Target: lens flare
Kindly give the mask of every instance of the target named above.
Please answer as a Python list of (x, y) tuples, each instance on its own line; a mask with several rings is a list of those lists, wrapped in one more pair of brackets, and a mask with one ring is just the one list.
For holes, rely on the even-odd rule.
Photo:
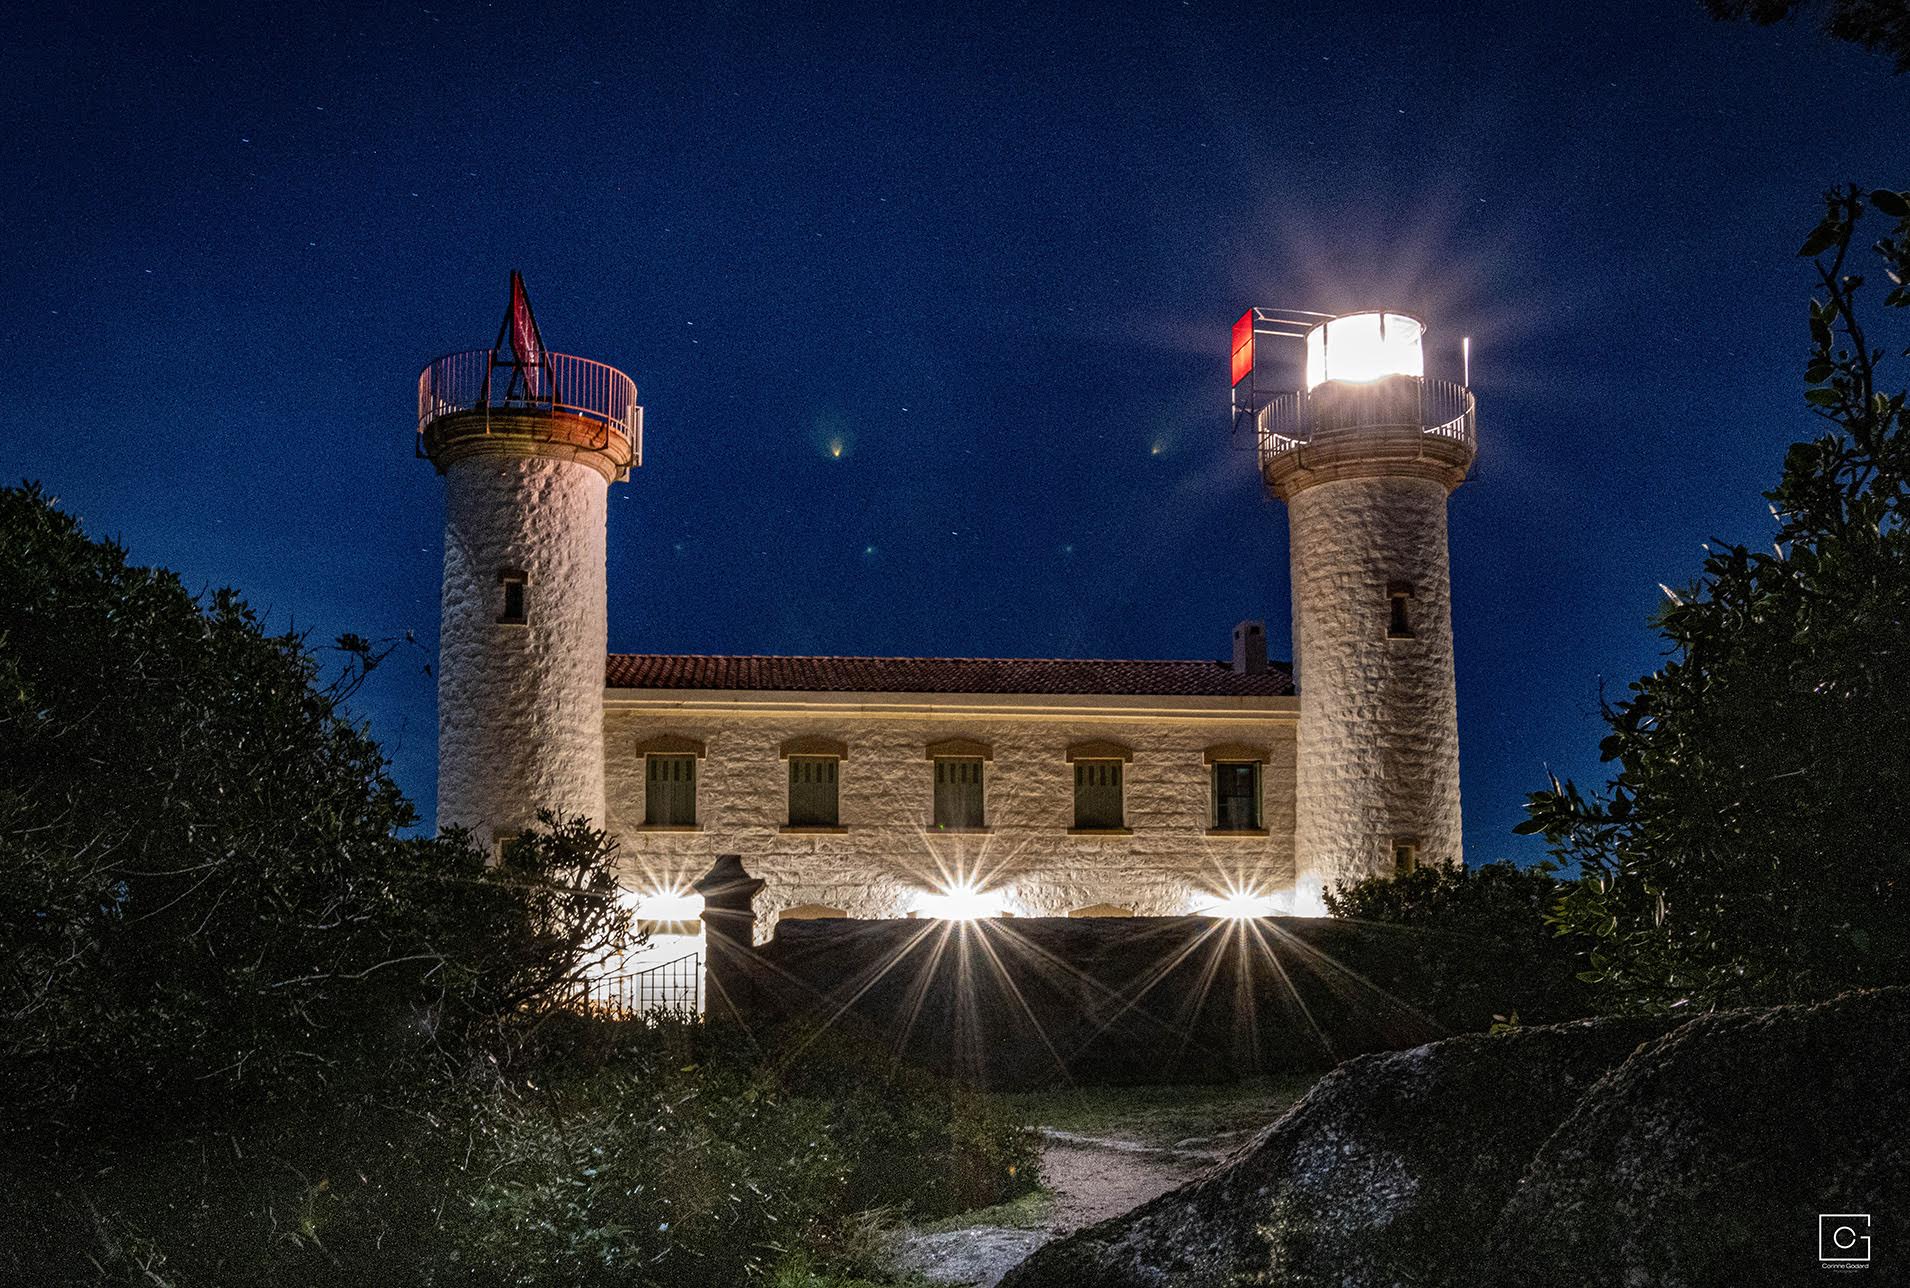
[(682, 887), (666, 889), (659, 888), (646, 891), (624, 891), (619, 901), (631, 911), (638, 920), (665, 922), (693, 922), (699, 919), (704, 907), (704, 897)]
[(915, 897), (912, 914), (920, 917), (940, 920), (961, 921), (1001, 917), (1006, 911), (1006, 897), (1002, 890), (984, 890), (970, 882), (953, 882), (936, 891), (922, 891)]
[(1190, 897), (1187, 909), (1189, 914), (1225, 919), (1248, 919), (1284, 915), (1314, 916), (1325, 914), (1323, 905), (1316, 911), (1302, 910), (1302, 901), (1297, 891), (1266, 892), (1254, 886), (1229, 884), (1223, 891), (1197, 891)]

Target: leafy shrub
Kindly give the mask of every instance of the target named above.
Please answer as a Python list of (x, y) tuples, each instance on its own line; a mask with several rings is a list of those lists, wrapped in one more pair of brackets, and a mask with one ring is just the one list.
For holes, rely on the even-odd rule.
[[(1526, 1022), (1552, 1022), (1590, 1014), (1592, 994), (1577, 977), (1584, 963), (1581, 941), (1560, 936), (1547, 920), (1568, 888), (1547, 866), (1523, 869), (1504, 861), (1475, 867), (1430, 865), (1396, 878), (1376, 877), (1334, 888), (1324, 895), (1329, 914), (1343, 919), (1409, 928), (1427, 933), (1415, 946), (1429, 973), (1449, 977), (1452, 987), (1477, 987), (1460, 981), (1477, 977), (1475, 972), (1445, 968), (1445, 963), (1475, 965), (1483, 953), (1492, 956), (1507, 997), (1519, 996)], [(1514, 1006), (1499, 1002), (1494, 1009), (1501, 1018), (1514, 1019)]]
[(418, 1284), (426, 1266), (441, 1263), (452, 1248), (438, 1214), (460, 1194), (473, 1144), (469, 1111), (442, 1090), (383, 1103), (362, 1099), (270, 1112), (255, 1110), (241, 1121), (115, 1143), (80, 1153), (0, 1152), (0, 1282), (63, 1288), (67, 1285), (136, 1284), (146, 1288), (327, 1288), (339, 1284)]
[(485, 1145), (460, 1216), (449, 1278), (526, 1285), (730, 1285), (781, 1275), (795, 1280), (833, 1260), (866, 1267), (870, 1208), (938, 1215), (993, 1203), (1034, 1188), (1039, 1181), (1035, 1138), (980, 1095), (894, 1061), (883, 1052), (828, 1034), (759, 1057), (735, 1034), (691, 1023), (643, 1029), (594, 1071), (492, 1103), (480, 1133)]
[(1034, 1186), (1034, 1141), (981, 1098), (829, 1036), (771, 1057), (694, 1021), (622, 1026), (565, 1014), (561, 1006), (592, 955), (624, 945), (611, 845), (585, 822), (544, 816), (494, 864), (462, 835), (404, 839), (414, 814), (389, 779), (381, 752), (342, 704), (389, 652), (346, 637), (343, 674), (328, 684), (300, 636), (271, 634), (230, 591), (200, 603), (168, 572), (131, 567), (119, 547), (89, 540), (35, 488), (0, 489), (0, 752), (0, 1282), (181, 1288), (351, 1284), (717, 1284), (820, 1277), (868, 1263), (867, 1207), (946, 1212)]
[[(1809, 304), (1804, 401), (1823, 421), (1819, 438), (1791, 445), (1769, 500), (1776, 523), (1770, 550), (1714, 543), (1698, 583), (1670, 597), (1657, 622), (1670, 657), (1604, 711), (1610, 730), (1599, 751), (1615, 771), (1601, 791), (1557, 781), (1529, 798), (1523, 832), (1544, 834), (1556, 856), (1583, 874), (1557, 909), (1560, 923), (1595, 942), (1588, 968), (1609, 1008), (1659, 1010), (1682, 1004), (1756, 1004), (1821, 998), (1851, 988), (1910, 982), (1910, 852), (1904, 842), (1910, 781), (1910, 629), (1910, 404), (1891, 367), (1910, 322), (1910, 193), (1850, 188), (1827, 192), (1824, 218), (1799, 251), (1816, 262), (1818, 294)], [(1877, 313), (1859, 316), (1866, 242), (1887, 279)], [(1872, 209), (1886, 217), (1880, 240), (1857, 230)]]
[(831, 1033), (790, 1038), (790, 1053), (781, 1061), (783, 1083), (797, 1094), (824, 1100), (831, 1108), (831, 1129), (852, 1162), (845, 1199), (852, 1209), (898, 1208), (931, 1218), (995, 1204), (1033, 1190), (1039, 1183), (1039, 1140), (986, 1095), (897, 1059), (889, 1050)]
[(492, 1173), (469, 1200), (459, 1254), (452, 1264), (471, 1267), (480, 1279), (520, 1285), (731, 1285), (766, 1276), (785, 1247), (802, 1242), (808, 1226), (837, 1209), (849, 1167), (828, 1132), (825, 1106), (787, 1096), (767, 1080), (744, 1071), (693, 1066), (676, 1069), (653, 1066), (641, 1070), (604, 1072), (546, 1102), (500, 1106), (489, 1124)]
[(299, 635), (272, 635), (232, 591), (216, 591), (203, 605), (169, 572), (132, 566), (119, 546), (87, 539), (75, 521), (32, 487), (0, 490), (0, 748), (0, 1096), (7, 1127), (55, 1121), (140, 1132), (172, 1118), (229, 1115), (249, 1103), (290, 1103), (367, 1080), (401, 1082), (427, 1064), (464, 1060), (529, 1004), (558, 990), (595, 942), (621, 934), (609, 846), (588, 826), (552, 820), (494, 867), (461, 836), (402, 839), (415, 816), (389, 777), (381, 751), (342, 703), (388, 653), (350, 636), (339, 641), (344, 670), (330, 683)]

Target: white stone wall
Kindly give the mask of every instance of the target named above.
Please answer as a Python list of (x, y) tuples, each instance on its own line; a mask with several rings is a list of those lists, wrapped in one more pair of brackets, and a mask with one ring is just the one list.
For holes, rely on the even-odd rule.
[[(1263, 699), (1257, 711), (1235, 705), (1191, 716), (1089, 715), (1077, 710), (1023, 716), (1002, 713), (1015, 700), (995, 698), (987, 714), (883, 702), (880, 714), (848, 702), (830, 711), (811, 694), (752, 704), (750, 695), (686, 695), (680, 703), (645, 693), (639, 706), (619, 706), (615, 692), (604, 717), (609, 827), (622, 846), (626, 884), (637, 890), (685, 886), (706, 872), (716, 855), (734, 852), (767, 885), (757, 901), (759, 935), (767, 935), (779, 910), (805, 903), (840, 908), (855, 916), (905, 916), (919, 894), (961, 877), (1000, 891), (1018, 915), (1060, 915), (1094, 904), (1124, 905), (1143, 915), (1183, 914), (1194, 896), (1244, 888), (1285, 896), (1293, 882), (1295, 699)], [(841, 834), (793, 834), (779, 830), (787, 823), (787, 768), (778, 751), (782, 741), (807, 734), (845, 740), (850, 750), (838, 777)], [(643, 758), (632, 750), (642, 740), (667, 733), (703, 741), (696, 832), (645, 831)], [(1073, 836), (1074, 768), (1063, 758), (1070, 743), (1099, 739), (1124, 743), (1134, 750), (1124, 778), (1127, 836)], [(937, 834), (932, 830), (933, 786), (927, 743), (959, 737), (992, 744), (985, 780), (986, 834)], [(1227, 742), (1266, 746), (1272, 757), (1262, 774), (1264, 837), (1210, 835), (1210, 773), (1202, 749)]]
[[(514, 833), (528, 827), (539, 807), (604, 819), (603, 682), (606, 653), (606, 480), (587, 465), (532, 456), (474, 455), (451, 462), (446, 472), (446, 534), (439, 665), (439, 826), (470, 825), (487, 844), (495, 832)], [(499, 570), (517, 568), (528, 573), (528, 625), (500, 624)]]
[[(1422, 863), (1461, 859), (1458, 741), (1447, 540), (1447, 488), (1430, 478), (1341, 479), (1308, 486), (1288, 499), (1298, 638), (1293, 651), (1304, 660), (1298, 752), (1297, 853), (1302, 891), (1378, 873), (1391, 874), (1394, 837), (1418, 837)], [(1408, 582), (1415, 592), (1409, 606), (1414, 639), (1388, 639), (1389, 583)]]

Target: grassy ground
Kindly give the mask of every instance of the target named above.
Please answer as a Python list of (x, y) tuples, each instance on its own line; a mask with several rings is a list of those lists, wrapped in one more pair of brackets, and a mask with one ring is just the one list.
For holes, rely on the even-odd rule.
[(1005, 1203), (960, 1214), (916, 1227), (921, 1233), (935, 1233), (983, 1225), (1011, 1229), (1038, 1229), (1048, 1225), (1055, 1203), (1055, 1195), (1046, 1187)]
[(1318, 1077), (1317, 1073), (1262, 1077), (1218, 1086), (1159, 1086), (1071, 1088), (1000, 1096), (1009, 1111), (1030, 1125), (1087, 1136), (1111, 1138), (1157, 1148), (1258, 1128), (1273, 1121), (1306, 1094)]

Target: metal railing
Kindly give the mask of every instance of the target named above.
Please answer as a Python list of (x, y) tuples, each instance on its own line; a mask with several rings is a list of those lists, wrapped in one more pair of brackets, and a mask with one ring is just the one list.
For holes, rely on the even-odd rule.
[[(1358, 428), (1416, 428), (1424, 434), (1469, 443), (1476, 442), (1476, 402), (1472, 391), (1460, 383), (1434, 378), (1417, 378), (1416, 417), (1410, 421), (1379, 416), (1373, 422), (1358, 424)], [(1259, 449), (1262, 459), (1302, 447), (1311, 441), (1315, 425), (1311, 392), (1277, 394), (1260, 409), (1257, 417)]]
[(642, 413), (633, 379), (605, 363), (547, 351), (540, 365), (526, 368), (514, 364), (507, 351), (488, 349), (452, 353), (435, 359), (420, 373), (418, 393), (418, 427), (420, 435), (439, 417), (481, 409), (534, 410), (567, 413), (602, 425), (627, 440), (633, 460), (641, 456)]
[(641, 1018), (659, 1012), (699, 1014), (703, 1006), (703, 973), (701, 953), (690, 953), (670, 961), (627, 973), (595, 977), (580, 982), (571, 1002), (572, 1008), (607, 1018), (622, 1019)]

